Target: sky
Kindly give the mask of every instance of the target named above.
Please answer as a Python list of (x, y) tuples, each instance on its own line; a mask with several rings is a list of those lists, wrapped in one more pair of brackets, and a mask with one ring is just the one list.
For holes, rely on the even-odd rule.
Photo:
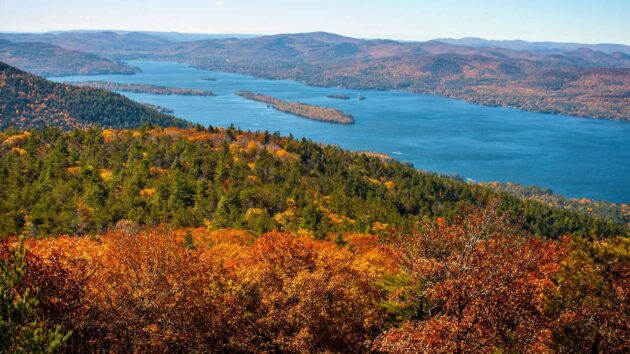
[(89, 29), (171, 31), (190, 33), (215, 33), (268, 34), (324, 31), (362, 38), (387, 38), (403, 40), (427, 40), (437, 38), (479, 37), (489, 39), (520, 39), (532, 41), (553, 41), (591, 43), (620, 43), (630, 45), (630, 0), (357, 0), (141, 0), (0, 0), (0, 31), (37, 32), (57, 30)]

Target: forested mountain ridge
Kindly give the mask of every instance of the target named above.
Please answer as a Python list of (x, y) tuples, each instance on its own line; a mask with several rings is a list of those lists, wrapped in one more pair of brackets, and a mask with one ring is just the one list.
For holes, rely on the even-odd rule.
[(183, 127), (191, 125), (184, 121), (157, 111), (118, 94), (103, 90), (88, 88), (81, 88), (53, 82), (19, 70), (4, 63), (0, 62), (0, 129), (11, 127), (21, 129), (46, 125), (54, 125), (65, 129), (82, 128), (92, 125), (115, 128), (132, 128), (141, 126), (148, 123), (163, 126), (176, 126)]
[(111, 60), (100, 57), (93, 54), (88, 54), (78, 51), (65, 49), (58, 46), (46, 43), (36, 42), (14, 43), (7, 41), (0, 41), (0, 61), (33, 74), (46, 77), (55, 76), (82, 75), (113, 74), (133, 74), (139, 71), (139, 69)]
[(232, 38), (210, 39), (188, 42), (171, 42), (163, 38), (141, 33), (118, 33), (110, 32), (72, 33), (54, 34), (0, 34), (0, 38), (23, 41), (37, 40), (114, 59), (135, 59), (170, 60), (188, 63), (201, 68), (248, 74), (271, 79), (290, 79), (318, 86), (336, 86), (365, 89), (393, 89), (447, 96), (491, 106), (507, 106), (531, 111), (599, 118), (630, 120), (630, 55), (620, 52), (608, 53), (585, 48), (547, 52), (527, 50), (513, 50), (496, 47), (470, 47), (433, 41), (423, 42), (399, 42), (391, 40), (363, 40), (322, 32), (274, 35), (240, 39)]
[(28, 232), (40, 235), (102, 232), (123, 221), (142, 226), (168, 223), (177, 226), (202, 226), (244, 228), (259, 234), (275, 229), (325, 238), (331, 234), (341, 235), (345, 232), (383, 233), (390, 229), (413, 230), (420, 219), (440, 217), (450, 220), (470, 209), (498, 200), (500, 208), (531, 233), (555, 239), (566, 234), (610, 236), (628, 234), (627, 226), (552, 207), (533, 201), (526, 201), (479, 186), (472, 185), (450, 178), (422, 172), (398, 162), (345, 151), (335, 147), (263, 133), (244, 132), (233, 129), (199, 128), (186, 130), (176, 128), (132, 130), (105, 130), (93, 129), (63, 133), (56, 128), (26, 132), (9, 131), (0, 136), (0, 235), (8, 236)]
[(177, 61), (208, 69), (248, 74), (271, 79), (290, 79), (317, 86), (337, 86), (362, 89), (391, 89), (453, 97), (484, 105), (512, 107), (531, 111), (587, 117), (630, 120), (630, 55), (622, 52), (605, 52), (582, 47), (570, 50), (541, 51), (537, 50), (514, 50), (498, 47), (472, 47), (432, 41), (424, 42), (400, 42), (380, 39), (370, 40), (356, 39), (323, 32), (272, 35), (249, 38), (214, 38), (188, 42), (174, 41), (145, 33), (121, 33), (106, 31), (102, 32), (74, 32), (35, 34), (0, 34), (0, 38), (21, 42), (40, 41), (117, 60), (140, 59)]
[(432, 41), (421, 43), (404, 43), (386, 40), (363, 40), (323, 34), (297, 34), (272, 36), (241, 40), (205, 40), (186, 46), (177, 46), (156, 56), (188, 63), (201, 68), (247, 74), (274, 79), (290, 79), (316, 86), (335, 86), (364, 89), (391, 89), (433, 94), (462, 99), (483, 105), (512, 107), (530, 111), (588, 117), (630, 120), (630, 56), (620, 53), (612, 55), (587, 49), (549, 54), (526, 51), (515, 51), (499, 48), (475, 48), (453, 45)]

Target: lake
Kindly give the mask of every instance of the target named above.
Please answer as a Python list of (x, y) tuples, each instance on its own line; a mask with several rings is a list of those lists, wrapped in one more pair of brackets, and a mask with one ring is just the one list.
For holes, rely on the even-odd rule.
[[(214, 97), (176, 96), (124, 93), (133, 100), (173, 108), (176, 116), (204, 125), (225, 126), (232, 124), (245, 130), (267, 130), (337, 145), (350, 150), (368, 150), (383, 153), (412, 164), (419, 169), (460, 176), (478, 181), (507, 181), (550, 188), (556, 193), (571, 197), (580, 197), (626, 203), (630, 202), (630, 123), (524, 112), (513, 109), (478, 106), (454, 99), (392, 91), (374, 91), (311, 87), (292, 81), (259, 79), (250, 76), (201, 70), (179, 63), (131, 61), (130, 65), (139, 66), (143, 72), (135, 75), (106, 75), (53, 78), (54, 81), (74, 81), (101, 80), (125, 83), (137, 83), (210, 90), (218, 95)], [(356, 123), (352, 125), (339, 125), (308, 120), (279, 112), (262, 103), (252, 101), (233, 95), (237, 90), (247, 90), (270, 95), (283, 99), (337, 108), (354, 116)], [(350, 96), (350, 100), (327, 98), (331, 94), (344, 94)]]

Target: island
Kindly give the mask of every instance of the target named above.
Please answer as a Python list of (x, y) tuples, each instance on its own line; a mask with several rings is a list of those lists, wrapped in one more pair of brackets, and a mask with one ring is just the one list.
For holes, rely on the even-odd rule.
[(349, 100), (351, 97), (347, 95), (343, 94), (329, 94), (331, 95), (327, 95), (326, 97), (334, 99)]
[(160, 86), (148, 84), (124, 83), (120, 83), (104, 81), (83, 81), (81, 82), (69, 82), (70, 85), (81, 87), (89, 87), (113, 91), (154, 94), (159, 95), (172, 95), (195, 96), (216, 96), (213, 92), (209, 91), (185, 88)]
[(343, 112), (337, 109), (317, 106), (298, 102), (291, 102), (278, 99), (271, 96), (255, 93), (248, 91), (239, 91), (234, 94), (244, 98), (260, 102), (266, 103), (273, 108), (282, 112), (292, 114), (299, 117), (330, 123), (345, 124), (354, 124), (354, 118), (350, 115)]

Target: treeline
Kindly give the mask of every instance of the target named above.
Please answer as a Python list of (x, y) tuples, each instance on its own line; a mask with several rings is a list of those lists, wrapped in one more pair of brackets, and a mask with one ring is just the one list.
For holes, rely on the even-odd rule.
[(102, 81), (82, 81), (78, 82), (69, 82), (70, 85), (81, 87), (89, 87), (112, 91), (120, 91), (138, 93), (143, 93), (161, 95), (172, 95), (195, 96), (215, 96), (215, 94), (210, 91), (185, 88), (175, 87), (168, 87), (148, 84), (126, 83), (121, 83)]
[(88, 88), (80, 88), (52, 82), (16, 69), (0, 62), (0, 130), (10, 128), (24, 129), (47, 125), (54, 125), (66, 130), (97, 125), (114, 128), (137, 128), (148, 123), (163, 126), (173, 126), (184, 127), (191, 125), (187, 122), (169, 115), (163, 114), (142, 104), (133, 101), (118, 94), (103, 90)]
[(440, 218), (419, 223), (417, 232), (385, 238), (364, 234), (345, 234), (339, 238), (324, 240), (275, 231), (258, 237), (242, 230), (170, 229), (162, 227), (139, 230), (127, 224), (96, 237), (58, 237), (26, 240), (24, 250), (16, 240), (0, 243), (0, 307), (9, 311), (0, 312), (0, 352), (50, 352), (56, 350), (72, 353), (134, 352), (366, 352), (413, 353), (532, 352), (627, 353), (630, 348), (630, 317), (629, 294), (630, 263), (628, 238), (612, 238), (603, 242), (580, 239), (542, 240), (523, 233), (492, 206), (448, 222)]
[(271, 96), (245, 91), (239, 91), (234, 94), (248, 99), (269, 104), (275, 109), (279, 111), (292, 114), (304, 118), (326, 122), (344, 124), (354, 124), (354, 118), (350, 115), (343, 112), (337, 109), (323, 107), (297, 102), (291, 102), (278, 99)]
[(561, 195), (555, 194), (550, 190), (535, 186), (526, 186), (514, 183), (509, 183), (489, 182), (480, 184), (497, 190), (504, 191), (523, 199), (538, 201), (552, 206), (596, 216), (602, 218), (611, 220), (618, 223), (630, 225), (630, 205), (623, 203), (619, 204), (610, 202), (593, 200), (585, 198), (568, 198)]
[(137, 225), (155, 225), (163, 223), (179, 226), (246, 229), (258, 234), (277, 229), (320, 239), (349, 232), (365, 232), (382, 235), (393, 229), (404, 231), (413, 230), (421, 219), (439, 217), (450, 220), (470, 209), (485, 205), (491, 200), (500, 199), (499, 208), (505, 211), (526, 230), (536, 235), (555, 238), (568, 234), (605, 237), (628, 234), (627, 226), (531, 201), (526, 201), (479, 186), (469, 185), (458, 180), (418, 171), (408, 165), (363, 154), (347, 152), (336, 147), (264, 133), (243, 132), (233, 128), (223, 129), (204, 128), (188, 129), (147, 127), (139, 130), (103, 130), (95, 128), (64, 133), (57, 128), (46, 128), (29, 132), (7, 131), (0, 134), (0, 236), (26, 234), (34, 236), (99, 233), (121, 222)]

